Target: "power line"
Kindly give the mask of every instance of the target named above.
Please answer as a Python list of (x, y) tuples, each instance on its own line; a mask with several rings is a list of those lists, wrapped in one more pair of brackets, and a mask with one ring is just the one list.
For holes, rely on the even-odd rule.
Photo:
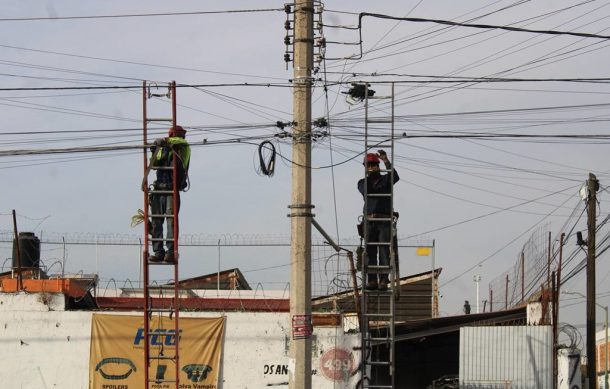
[[(516, 27), (496, 25), (478, 24), (464, 23), (445, 20), (424, 18), (398, 17), (388, 15), (364, 12), (359, 14), (359, 19), (360, 43), (362, 43), (362, 21), (363, 17), (368, 16), (383, 19), (387, 19), (414, 22), (418, 22), (433, 23), (452, 26), (456, 26), (483, 29), (496, 29), (517, 32), (524, 32), (548, 35), (563, 35), (601, 39), (610, 39), (610, 35), (603, 35), (588, 33), (582, 33), (566, 31), (546, 30), (539, 30)], [(360, 58), (362, 57), (362, 45), (361, 47)]]
[[(498, 210), (483, 214), (470, 218), (466, 219), (447, 225), (404, 237), (399, 237), (399, 240), (410, 239), (419, 236), (443, 230), (450, 228), (473, 221), (474, 221), (506, 211), (531, 203), (534, 203), (545, 198), (567, 191), (567, 190), (576, 188), (578, 186), (573, 186), (561, 190), (520, 203)], [(514, 243), (514, 240), (508, 243)], [(490, 257), (486, 258), (485, 260), (492, 258)], [(525, 231), (525, 232), (529, 231), (531, 228)], [(495, 255), (498, 251), (491, 255)], [(519, 235), (520, 238), (523, 234)]]
[[(610, 81), (610, 77), (566, 78), (519, 78), (497, 77), (457, 76), (435, 75), (402, 74), (398, 73), (385, 73), (381, 72), (359, 73), (350, 73), (354, 77), (398, 77), (421, 78), (429, 78), (422, 80), (388, 80), (374, 81), (375, 84), (394, 83), (403, 84), (414, 83), (453, 83), (474, 82), (489, 83), (532, 82), (581, 82), (588, 83), (601, 82), (605, 83)], [(332, 85), (349, 84), (356, 82), (366, 82), (366, 80), (360, 80), (356, 81), (353, 80), (349, 81), (339, 81), (331, 82)], [(329, 71), (328, 74), (347, 74), (343, 72), (335, 72)]]
[[(574, 78), (510, 78), (488, 77), (457, 77), (435, 76), (428, 76), (389, 74), (388, 75), (400, 77), (423, 77), (436, 78), (431, 80), (389, 80), (375, 81), (376, 84), (407, 84), (458, 83), (471, 82), (482, 83), (506, 83), (529, 82), (559, 82), (582, 83), (610, 83), (610, 77)], [(106, 86), (57, 87), (28, 87), (0, 88), (0, 91), (34, 91), (57, 90), (110, 90), (121, 89), (126, 90), (137, 89), (141, 89), (142, 85), (108, 85)], [(269, 87), (290, 88), (294, 87), (290, 80), (286, 83), (253, 83), (249, 82), (231, 83), (187, 84), (177, 84), (176, 88), (201, 88), (224, 87)], [(354, 80), (346, 81), (327, 81), (326, 86), (349, 85), (355, 82)], [(366, 75), (373, 77), (382, 76), (387, 76), (384, 74), (371, 73)], [(26, 77), (18, 75), (11, 75), (9, 76)], [(320, 78), (315, 81), (322, 81)], [(363, 80), (358, 82), (367, 82)]]
[[(121, 86), (115, 85), (113, 86), (97, 86), (75, 87), (29, 87), (7, 88), (0, 88), (0, 91), (30, 91), (53, 90), (97, 90), (120, 89), (141, 89), (142, 85), (127, 85)], [(222, 87), (237, 86), (260, 87), (283, 87), (292, 88), (292, 85), (288, 83), (252, 83), (245, 82), (241, 83), (227, 83), (205, 84), (177, 84), (176, 88), (199, 88)]]
[(0, 47), (34, 52), (62, 56), (85, 59), (118, 63), (159, 68), (197, 72), (222, 75), (236, 76), (256, 78), (277, 79), (282, 79), (271, 77), (247, 74), (216, 71), (194, 68), (176, 66), (164, 65), (141, 62), (131, 61), (100, 57), (88, 56), (71, 53), (61, 52), (31, 48), (0, 44)]
[[(543, 221), (570, 200), (569, 198), (561, 204), (542, 218), (529, 228), (508, 242), (503, 246), (485, 258), (469, 268), (457, 275), (447, 281), (439, 286), (443, 287), (452, 282), (460, 278), (478, 266), (494, 257), (497, 254), (512, 244)], [(558, 193), (564, 192), (570, 189), (574, 189), (576, 187), (572, 186), (550, 194), (537, 198), (531, 201), (536, 201), (546, 197), (548, 197)], [(502, 211), (497, 211), (484, 215), (458, 223), (459, 224), (497, 213)], [(429, 231), (422, 233), (425, 234), (431, 232), (438, 231), (439, 229)], [(453, 225), (441, 228), (442, 229), (449, 228), (458, 224), (453, 224)], [(523, 203), (512, 207), (506, 209), (511, 209), (517, 206), (523, 205)]]
[(209, 11), (174, 12), (157, 13), (135, 14), (96, 15), (76, 16), (62, 16), (40, 17), (7, 18), (0, 18), (0, 22), (36, 21), (59, 20), (97, 19), (127, 18), (142, 17), (182, 16), (193, 15), (211, 15), (222, 14), (245, 13), (255, 13), (284, 11), (284, 8), (271, 8), (269, 9), (251, 9), (231, 10)]

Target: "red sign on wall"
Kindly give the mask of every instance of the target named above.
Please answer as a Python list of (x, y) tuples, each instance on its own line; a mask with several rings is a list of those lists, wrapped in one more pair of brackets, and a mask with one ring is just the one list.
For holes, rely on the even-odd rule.
[(354, 361), (352, 353), (342, 348), (332, 348), (324, 353), (320, 359), (320, 368), (323, 376), (330, 380), (337, 381), (348, 381), (350, 377), (354, 374), (357, 366)]
[(313, 330), (312, 326), (311, 315), (294, 315), (292, 318), (292, 331), (293, 339), (304, 339), (309, 338), (312, 334)]

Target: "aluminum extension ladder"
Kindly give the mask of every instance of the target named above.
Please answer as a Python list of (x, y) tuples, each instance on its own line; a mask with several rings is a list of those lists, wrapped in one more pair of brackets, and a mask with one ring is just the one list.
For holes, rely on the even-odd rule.
[[(179, 346), (180, 333), (179, 318), (179, 298), (178, 269), (179, 257), (178, 253), (179, 223), (178, 215), (179, 197), (177, 185), (173, 185), (173, 190), (157, 190), (148, 184), (148, 174), (158, 169), (171, 169), (173, 173), (173, 182), (176, 182), (177, 172), (177, 153), (173, 153), (172, 167), (161, 167), (149, 166), (148, 152), (153, 145), (148, 140), (148, 123), (164, 123), (168, 128), (176, 126), (176, 86), (175, 81), (161, 88), (156, 84), (150, 84), (143, 81), (143, 107), (144, 185), (144, 241), (143, 264), (144, 296), (144, 334), (145, 338), (144, 359), (145, 364), (144, 373), (145, 389), (150, 389), (152, 384), (156, 387), (173, 388), (180, 388), (180, 369)], [(174, 259), (172, 263), (148, 261), (150, 245), (157, 240), (165, 245), (167, 239), (163, 236), (159, 238), (153, 238), (149, 236), (150, 228), (150, 221), (156, 218), (173, 219), (173, 239)], [(167, 98), (171, 100), (171, 118), (161, 118), (149, 117), (148, 99), (158, 99)], [(152, 214), (150, 208), (150, 195), (172, 195), (173, 207), (173, 214)], [(163, 273), (162, 267), (173, 269), (173, 285), (165, 287), (160, 285), (156, 280), (151, 279), (150, 267), (158, 267), (154, 274)], [(157, 341), (165, 335), (163, 342)], [(175, 374), (171, 374), (172, 369)]]
[[(395, 382), (395, 301), (399, 295), (399, 282), (397, 256), (395, 221), (393, 202), (393, 184), (388, 194), (369, 194), (367, 190), (368, 184), (368, 171), (365, 162), (365, 180), (364, 207), (366, 211), (369, 199), (376, 197), (389, 197), (392, 211), (388, 217), (370, 217), (365, 212), (363, 216), (364, 228), (364, 247), (371, 245), (380, 247), (388, 245), (390, 253), (390, 263), (386, 266), (367, 266), (367, 260), (363, 261), (362, 270), (361, 335), (362, 356), (361, 367), (362, 372), (361, 388), (381, 388), (394, 389)], [(383, 148), (389, 155), (392, 168), (394, 164), (394, 83), (390, 84), (388, 95), (375, 96), (368, 84), (364, 82), (365, 134), (365, 154)], [(368, 236), (368, 224), (373, 221), (388, 222), (391, 226), (390, 241), (386, 242), (371, 241)], [(368, 275), (373, 273), (378, 276), (382, 274), (387, 275), (390, 281), (388, 290), (366, 290)], [(390, 182), (394, 182), (394, 169), (386, 169), (380, 162), (380, 173), (390, 175)], [(387, 108), (391, 113), (387, 116)], [(376, 111), (381, 113), (370, 114)]]

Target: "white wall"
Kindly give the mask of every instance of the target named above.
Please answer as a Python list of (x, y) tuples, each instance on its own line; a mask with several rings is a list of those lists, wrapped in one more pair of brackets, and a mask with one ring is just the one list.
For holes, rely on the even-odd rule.
[(557, 355), (558, 367), (558, 389), (581, 389), (581, 374), (580, 370), (581, 366), (581, 358), (579, 350), (559, 349)]
[[(63, 311), (63, 295), (17, 294), (0, 294), (0, 378), (0, 387), (31, 389), (51, 388), (74, 389), (88, 388), (88, 375), (92, 311)], [(221, 374), (220, 388), (258, 389), (269, 386), (276, 388), (287, 388), (288, 379), (290, 322), (288, 313), (266, 313), (226, 312), (227, 317)], [(353, 387), (359, 378), (359, 374), (350, 375), (349, 370), (356, 370), (361, 354), (353, 349), (360, 343), (359, 334), (345, 334), (340, 327), (315, 327), (312, 341), (312, 387), (333, 389)], [(338, 362), (327, 359), (335, 348), (345, 350), (351, 359)], [(184, 312), (180, 317), (218, 317), (220, 313), (211, 312), (207, 313)], [(138, 315), (137, 311), (123, 314)]]

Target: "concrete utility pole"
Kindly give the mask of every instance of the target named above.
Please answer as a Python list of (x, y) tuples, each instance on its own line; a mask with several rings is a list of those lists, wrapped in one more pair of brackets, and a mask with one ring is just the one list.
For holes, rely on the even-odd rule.
[(480, 296), (479, 291), (480, 293), (479, 284), (481, 280), (481, 276), (479, 275), (474, 275), (473, 278), (474, 283), (475, 281), (476, 289), (476, 312), (477, 314), (480, 313), (480, 305), (479, 300), (480, 302)]
[(294, 0), (294, 52), (293, 65), (294, 69), (293, 86), (293, 116), (294, 122), (292, 164), (292, 202), (290, 206), (291, 228), (291, 270), (290, 293), (290, 310), (292, 325), (292, 336), (290, 344), (289, 377), (289, 389), (311, 389), (311, 334), (312, 330), (311, 317), (311, 211), (313, 207), (311, 200), (311, 76), (313, 65), (313, 0)]
[(587, 373), (589, 381), (589, 388), (596, 388), (597, 384), (596, 367), (597, 367), (595, 325), (596, 317), (595, 307), (596, 303), (595, 270), (596, 226), (596, 194), (599, 184), (594, 174), (589, 173), (589, 178), (587, 182), (587, 213), (588, 217), (587, 222), (588, 229), (587, 248), (587, 319), (586, 323), (587, 329), (587, 356), (588, 360)]

